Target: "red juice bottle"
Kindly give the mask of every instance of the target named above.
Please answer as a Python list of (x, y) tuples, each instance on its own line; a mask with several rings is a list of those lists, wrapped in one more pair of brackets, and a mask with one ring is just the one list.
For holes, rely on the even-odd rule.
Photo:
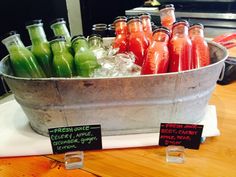
[(149, 13), (144, 13), (140, 15), (140, 18), (143, 26), (143, 30), (147, 39), (149, 43), (150, 45), (152, 41), (152, 33), (153, 35), (152, 30), (151, 17)]
[(114, 48), (119, 48), (119, 53), (123, 53), (127, 51), (128, 42), (127, 37), (127, 18), (123, 16), (118, 16), (114, 22), (115, 30), (115, 32), (116, 36), (114, 41), (112, 45), (113, 47)]
[(198, 23), (199, 24), (193, 24), (189, 29), (189, 36), (192, 42), (192, 68), (197, 68), (206, 66), (210, 64), (210, 59), (209, 48), (207, 43), (204, 38), (204, 34), (203, 30), (204, 28), (202, 24)]
[(134, 54), (135, 56), (135, 64), (142, 66), (145, 53), (145, 52), (148, 47), (148, 41), (143, 31), (143, 27), (141, 21), (138, 17), (131, 17), (128, 21), (127, 26), (128, 24), (128, 30), (129, 34), (128, 41), (128, 50)]
[(168, 44), (169, 40), (169, 36), (170, 32), (167, 28), (163, 27), (158, 27), (153, 33), (153, 40), (149, 47), (148, 47), (143, 65), (142, 66), (141, 73), (142, 75), (149, 74), (166, 73), (168, 71), (169, 57)]
[(169, 72), (176, 72), (188, 70), (192, 68), (192, 60), (191, 56), (192, 48), (192, 44), (190, 39), (188, 35), (188, 29), (189, 25), (187, 21), (183, 20), (176, 22), (173, 25), (172, 32), (172, 36), (169, 43), (170, 61), (169, 68)]
[(165, 4), (167, 5), (163, 5), (159, 7), (160, 14), (161, 24), (161, 25), (169, 29), (170, 30), (172, 30), (173, 23), (176, 21), (175, 15), (174, 11), (175, 13), (175, 9), (173, 4)]

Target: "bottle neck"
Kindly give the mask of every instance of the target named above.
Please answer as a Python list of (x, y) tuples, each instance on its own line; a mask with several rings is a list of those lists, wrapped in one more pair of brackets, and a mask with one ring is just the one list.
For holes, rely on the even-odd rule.
[(118, 21), (120, 22), (116, 22), (115, 25), (115, 29), (116, 35), (121, 34), (127, 34), (127, 29), (128, 31), (127, 27), (127, 23), (124, 21)]
[(19, 34), (14, 34), (16, 35), (13, 35), (3, 40), (2, 42), (6, 47), (9, 53), (19, 50), (22, 48), (26, 48), (25, 47), (23, 43), (20, 38)]
[(29, 26), (27, 27), (31, 42), (32, 42), (32, 45), (35, 45), (36, 44), (48, 42), (42, 25), (31, 25), (33, 26)]
[(90, 38), (88, 41), (89, 47), (92, 48), (102, 48), (103, 43), (102, 39), (97, 37), (92, 37), (94, 38)]
[(132, 33), (139, 32), (143, 32), (143, 28), (142, 23), (138, 20), (134, 20), (136, 21), (132, 21), (128, 23), (128, 30), (130, 34)]
[(188, 27), (184, 25), (180, 24), (178, 25), (173, 27), (172, 35), (175, 36), (180, 37), (184, 37), (188, 36)]
[(166, 9), (162, 9), (160, 12), (160, 17), (162, 26), (166, 27), (170, 30), (172, 29), (172, 25), (176, 20), (174, 10), (173, 8), (164, 8)]
[(162, 31), (158, 31), (160, 32), (155, 32), (153, 36), (153, 41), (160, 42), (168, 43), (169, 39), (169, 35)]
[(70, 42), (71, 38), (70, 34), (65, 24), (66, 23), (59, 23), (52, 25), (51, 28), (52, 29), (55, 36), (64, 36), (67, 42)]
[(67, 49), (65, 41), (56, 41), (58, 42), (54, 42), (51, 44), (51, 48), (54, 55), (59, 54), (64, 52), (68, 52), (68, 47)]
[(190, 38), (197, 36), (202, 37), (204, 38), (204, 34), (203, 29), (196, 27), (195, 28), (191, 28), (189, 31), (189, 34)]
[(151, 22), (150, 18), (148, 17), (143, 17), (142, 19), (143, 31), (146, 32), (151, 32), (152, 31)]
[(88, 49), (89, 48), (88, 43), (85, 39), (77, 39), (77, 40), (73, 42), (72, 46), (75, 52), (82, 51), (84, 51)]

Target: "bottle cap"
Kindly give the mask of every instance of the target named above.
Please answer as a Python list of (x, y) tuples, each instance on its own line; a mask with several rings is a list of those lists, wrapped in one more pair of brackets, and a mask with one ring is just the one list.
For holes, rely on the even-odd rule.
[(17, 31), (13, 30), (9, 32), (4, 35), (6, 37), (4, 38), (17, 34), (19, 34)]
[(103, 37), (99, 34), (93, 34), (89, 35), (88, 39), (95, 37), (103, 39), (101, 38)]
[(17, 31), (13, 30), (11, 31), (6, 33), (1, 37), (1, 41), (11, 36), (18, 34), (19, 36), (19, 33)]
[(129, 23), (133, 21), (137, 21), (141, 22), (141, 21), (138, 16), (131, 16), (130, 18), (129, 16), (127, 23)]
[(92, 27), (97, 29), (98, 28), (106, 29), (107, 28), (107, 24), (103, 23), (99, 23), (97, 24), (93, 24)]
[(60, 23), (58, 22), (63, 23), (61, 22), (65, 23), (65, 22), (64, 18), (57, 18), (51, 22), (50, 25), (51, 26), (56, 23)]
[(83, 36), (85, 35), (76, 35), (72, 37), (71, 42), (72, 44), (75, 40), (79, 39), (83, 39), (85, 40), (87, 39)]
[(20, 34), (16, 31), (14, 30), (9, 32), (8, 32), (4, 34), (1, 38), (1, 40), (3, 40), (11, 36), (15, 35), (19, 35)]
[(138, 15), (140, 16), (138, 17), (142, 18), (147, 17), (151, 18), (151, 17), (150, 13), (145, 12)]
[(127, 22), (127, 17), (125, 16), (117, 16), (114, 21), (113, 24), (114, 24), (119, 21), (122, 21)]
[(109, 24), (108, 27), (108, 29), (115, 29), (115, 28), (114, 24)]
[(154, 35), (156, 32), (160, 32), (160, 31), (164, 32), (169, 35), (170, 35), (170, 30), (167, 28), (163, 26), (159, 26), (158, 28), (157, 26), (153, 32)]
[(29, 26), (37, 24), (41, 24), (42, 22), (42, 20), (40, 19), (34, 19), (36, 20), (32, 20), (25, 23), (25, 26)]
[(50, 39), (50, 44), (51, 44), (58, 41), (66, 41), (65, 37), (63, 36), (55, 36)]
[(194, 23), (196, 24), (191, 24), (190, 27), (190, 29), (194, 27), (198, 27), (202, 29), (204, 29), (204, 28), (203, 24), (199, 23)]
[(182, 24), (188, 27), (189, 27), (189, 25), (188, 21), (184, 20), (179, 20), (173, 23), (173, 27), (178, 26), (176, 25)]
[(125, 16), (118, 16), (114, 19), (116, 20), (121, 19), (127, 20), (127, 17)]
[(159, 9), (160, 10), (167, 8), (175, 9), (173, 4), (164, 4), (160, 6)]

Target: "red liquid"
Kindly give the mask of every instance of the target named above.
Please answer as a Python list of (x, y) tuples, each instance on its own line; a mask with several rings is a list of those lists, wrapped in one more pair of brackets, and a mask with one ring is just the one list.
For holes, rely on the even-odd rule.
[(161, 18), (161, 22), (162, 26), (163, 26), (169, 29), (170, 30), (172, 30), (172, 26), (175, 21), (175, 18), (174, 18), (170, 16), (166, 16)]
[(170, 50), (170, 59), (169, 72), (175, 72), (188, 70), (192, 68), (191, 56), (191, 52), (192, 46), (191, 42), (189, 38), (175, 38), (170, 41), (169, 52)]
[(134, 19), (129, 22), (128, 23), (129, 36), (128, 39), (128, 50), (134, 54), (135, 56), (135, 64), (142, 66), (146, 49), (148, 48), (148, 41), (143, 31), (143, 27), (141, 21), (138, 20), (140, 19)]
[(141, 74), (150, 74), (165, 73), (168, 71), (169, 57), (169, 53), (167, 43), (168, 45), (169, 38), (168, 34), (162, 31), (157, 31), (159, 32), (155, 32), (153, 36), (153, 40), (152, 44), (148, 47), (143, 65), (142, 66)]
[(119, 49), (118, 53), (122, 53), (127, 52), (128, 43), (127, 38), (127, 25), (126, 20), (122, 19), (115, 21), (115, 29), (116, 37), (112, 45), (113, 48), (119, 48)]
[(166, 73), (168, 69), (169, 58), (168, 47), (159, 42), (153, 42), (149, 48), (148, 48), (146, 57), (142, 67), (141, 74), (153, 74), (162, 73)]

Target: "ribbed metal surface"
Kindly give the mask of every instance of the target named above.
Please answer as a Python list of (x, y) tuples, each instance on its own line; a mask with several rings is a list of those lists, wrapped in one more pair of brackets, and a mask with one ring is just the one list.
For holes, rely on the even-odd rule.
[(194, 123), (198, 122), (203, 118), (209, 99), (218, 79), (225, 60), (227, 56), (227, 51), (217, 44), (210, 42), (211, 60), (215, 63), (203, 68), (184, 72), (132, 77), (106, 78), (96, 78), (82, 79), (76, 78), (68, 79), (64, 78), (30, 79), (19, 78), (11, 76), (8, 62), (10, 58), (7, 57), (2, 60), (0, 70), (10, 88), (15, 95), (16, 99), (23, 109), (27, 116), (33, 129), (39, 133), (44, 135), (48, 135), (48, 128), (61, 126), (65, 126), (87, 124), (101, 124), (102, 128), (102, 134), (107, 135), (122, 134), (155, 132), (159, 131), (159, 126), (161, 122), (169, 122)]

